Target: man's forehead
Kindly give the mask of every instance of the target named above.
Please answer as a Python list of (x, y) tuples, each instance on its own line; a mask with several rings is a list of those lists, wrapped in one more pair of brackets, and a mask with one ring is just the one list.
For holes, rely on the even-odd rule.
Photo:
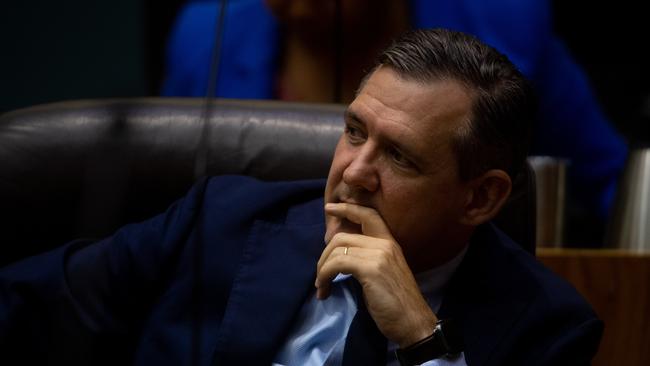
[(402, 78), (395, 71), (388, 67), (381, 67), (374, 71), (362, 86), (356, 98), (350, 105), (346, 113), (350, 117), (363, 121), (376, 120), (401, 124), (403, 128), (414, 129), (417, 134), (425, 133), (432, 130), (439, 132), (443, 130), (461, 128), (459, 124), (467, 121), (471, 112), (472, 98), (467, 88), (459, 82), (448, 79), (434, 80), (427, 82), (421, 82)]
[(348, 107), (345, 113), (345, 118), (348, 123), (354, 123), (362, 126), (369, 134), (374, 135), (383, 141), (388, 142), (394, 145), (405, 146), (410, 145), (414, 147), (425, 143), (429, 140), (430, 128), (418, 128), (415, 116), (406, 114), (398, 110), (394, 110), (384, 105), (367, 106), (373, 102), (352, 104)]

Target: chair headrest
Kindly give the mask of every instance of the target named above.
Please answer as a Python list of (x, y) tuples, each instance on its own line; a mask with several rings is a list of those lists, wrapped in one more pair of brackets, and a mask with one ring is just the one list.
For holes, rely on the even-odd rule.
[(198, 148), (204, 137), (206, 149), (205, 171), (207, 175), (242, 174), (265, 180), (285, 180), (326, 178), (336, 144), (343, 130), (343, 114), (345, 107), (341, 105), (293, 103), (274, 101), (232, 100), (215, 100), (208, 112), (207, 125), (203, 123), (204, 100), (196, 98), (140, 98), (124, 99), (72, 101), (36, 106), (0, 115), (0, 200), (6, 214), (0, 234), (0, 266), (22, 257), (52, 248), (78, 237), (104, 237), (126, 223), (142, 220), (161, 212), (189, 189), (194, 182)]

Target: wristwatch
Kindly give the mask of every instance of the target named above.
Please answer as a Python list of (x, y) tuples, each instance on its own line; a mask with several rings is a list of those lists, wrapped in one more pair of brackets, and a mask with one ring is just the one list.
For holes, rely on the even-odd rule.
[(451, 319), (437, 320), (433, 333), (429, 336), (403, 349), (396, 349), (395, 354), (401, 366), (408, 366), (419, 365), (427, 361), (443, 357), (448, 357), (452, 358), (463, 352), (463, 341), (462, 336), (458, 328)]

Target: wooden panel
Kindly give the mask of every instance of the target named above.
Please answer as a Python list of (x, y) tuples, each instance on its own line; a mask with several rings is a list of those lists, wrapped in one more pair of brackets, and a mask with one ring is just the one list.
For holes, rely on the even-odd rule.
[(650, 365), (650, 253), (635, 253), (612, 250), (589, 250), (551, 249), (539, 248), (537, 254), (538, 258), (549, 268), (572, 283), (576, 288), (589, 302), (605, 324), (605, 330), (599, 351), (593, 362), (594, 366), (625, 365)]

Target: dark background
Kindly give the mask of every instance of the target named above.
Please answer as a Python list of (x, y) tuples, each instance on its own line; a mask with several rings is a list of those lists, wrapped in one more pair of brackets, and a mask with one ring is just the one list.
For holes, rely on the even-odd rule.
[[(28, 2), (4, 4), (0, 13), (0, 113), (36, 104), (70, 99), (158, 95), (162, 80), (165, 41), (175, 15), (184, 0), (77, 0), (51, 1), (35, 0)], [(553, 1), (556, 31), (588, 74), (598, 99), (613, 125), (628, 142), (632, 149), (650, 146), (650, 54), (646, 52), (650, 30), (650, 22), (641, 2), (626, 0), (614, 2), (560, 1)], [(591, 233), (587, 241), (594, 242), (603, 236), (604, 227), (594, 228), (587, 212), (573, 211), (569, 208), (569, 225), (581, 233)], [(573, 241), (569, 232), (568, 242)]]
[(175, 15), (184, 0), (68, 0), (58, 1), (34, 0), (3, 4), (0, 14), (0, 112), (46, 102), (85, 98), (145, 96), (158, 94), (163, 70), (164, 44)]
[(650, 20), (642, 2), (627, 0), (612, 2), (563, 1), (555, 0), (554, 4), (555, 28), (557, 33), (565, 42), (578, 62), (585, 70), (589, 76), (598, 99), (611, 122), (626, 139), (632, 148), (650, 146), (650, 54), (648, 50), (650, 31)]
[[(175, 14), (183, 0), (76, 0), (54, 1), (35, 0), (5, 4), (0, 14), (0, 112), (40, 103), (81, 98), (145, 96), (158, 94), (163, 70), (164, 44)], [(557, 32), (589, 75), (598, 98), (606, 114), (633, 148), (650, 145), (650, 55), (646, 52), (650, 31), (650, 22), (641, 2), (626, 0), (612, 2), (562, 1), (553, 1)]]

